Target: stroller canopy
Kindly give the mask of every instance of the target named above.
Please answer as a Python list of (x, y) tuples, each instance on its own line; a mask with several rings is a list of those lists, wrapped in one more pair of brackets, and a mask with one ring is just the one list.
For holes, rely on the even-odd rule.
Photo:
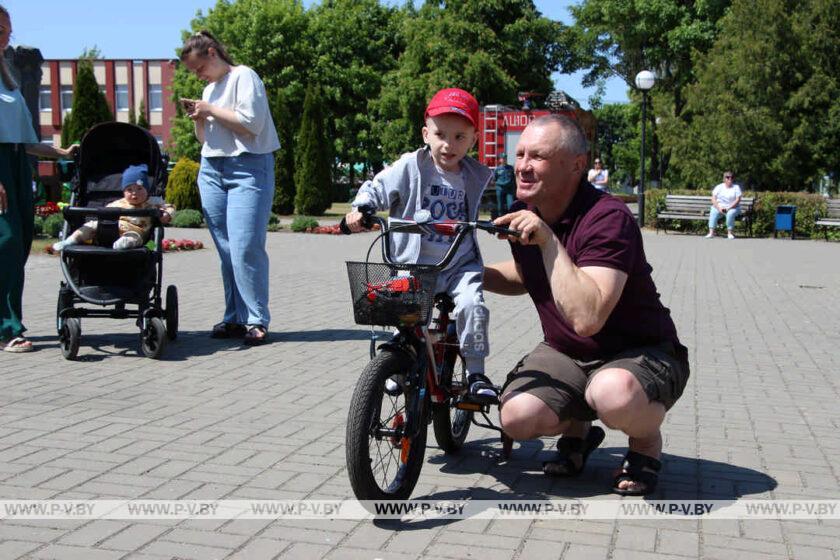
[(149, 196), (157, 196), (162, 194), (165, 188), (166, 169), (157, 141), (147, 130), (131, 124), (118, 122), (106, 122), (92, 127), (81, 141), (79, 154), (78, 181), (77, 185), (84, 196), (89, 183), (96, 183), (106, 176), (120, 174), (130, 165), (148, 164), (150, 183)]

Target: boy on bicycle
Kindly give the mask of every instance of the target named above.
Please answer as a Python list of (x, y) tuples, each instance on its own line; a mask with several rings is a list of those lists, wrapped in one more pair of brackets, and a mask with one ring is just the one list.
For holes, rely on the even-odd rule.
[[(422, 133), (425, 146), (417, 151), (402, 155), (394, 164), (363, 184), (352, 204), (355, 209), (346, 215), (347, 226), (354, 232), (362, 231), (363, 214), (357, 209), (362, 206), (389, 211), (390, 217), (412, 220), (417, 210), (427, 210), (434, 220), (475, 221), (477, 217), (480, 200), (493, 175), (490, 169), (466, 155), (476, 142), (479, 107), (477, 100), (468, 92), (457, 88), (439, 90), (427, 105)], [(445, 292), (452, 297), (461, 352), (468, 377), (470, 399), (479, 402), (496, 402), (498, 394), (494, 385), (484, 374), (485, 359), (489, 352), (488, 335), (489, 312), (483, 300), (483, 264), (474, 231), (461, 245), (451, 263), (439, 275), (435, 293)], [(392, 236), (392, 251), (396, 261), (403, 263), (434, 264), (441, 261), (454, 238), (436, 233), (421, 235), (393, 231)]]

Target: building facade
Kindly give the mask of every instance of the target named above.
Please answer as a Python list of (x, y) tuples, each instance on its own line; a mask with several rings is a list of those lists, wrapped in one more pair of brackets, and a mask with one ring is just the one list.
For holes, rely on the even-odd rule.
[[(151, 133), (163, 147), (169, 145), (171, 120), (176, 114), (175, 105), (171, 99), (172, 93), (171, 87), (176, 61), (165, 59), (130, 60), (118, 59), (95, 59), (93, 63), (94, 75), (116, 120), (120, 122), (129, 122), (130, 108), (134, 109), (135, 115), (139, 118), (142, 101)], [(42, 65), (43, 72), (39, 92), (39, 119), (42, 142), (59, 145), (64, 117), (72, 108), (74, 87), (78, 65), (78, 59), (53, 59), (44, 61)]]

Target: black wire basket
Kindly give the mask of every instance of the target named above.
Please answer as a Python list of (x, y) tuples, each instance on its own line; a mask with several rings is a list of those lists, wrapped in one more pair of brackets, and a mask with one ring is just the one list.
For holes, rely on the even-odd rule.
[(435, 268), (421, 265), (354, 262), (347, 262), (347, 267), (356, 324), (387, 326), (411, 326), (428, 324), (433, 308), (433, 300), (438, 272)]

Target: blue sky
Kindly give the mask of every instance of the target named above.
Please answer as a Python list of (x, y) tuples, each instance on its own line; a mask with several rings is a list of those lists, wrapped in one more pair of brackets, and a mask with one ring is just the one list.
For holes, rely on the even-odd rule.
[[(216, 4), (213, 0), (145, 0), (134, 2), (115, 2), (111, 0), (83, 0), (75, 2), (51, 0), (0, 0), (12, 15), (13, 30), (12, 45), (25, 44), (39, 47), (45, 58), (75, 58), (87, 47), (98, 46), (105, 58), (171, 58), (175, 56), (175, 49), (180, 43), (181, 30), (186, 29), (198, 10), (204, 11)], [(555, 73), (555, 88), (564, 90), (586, 107), (593, 90), (580, 87), (581, 75)], [(538, 10), (552, 19), (570, 22), (568, 6), (577, 2), (570, 0), (535, 0)], [(626, 85), (619, 78), (608, 81), (605, 102), (627, 102)], [(306, 6), (313, 4), (316, 0), (303, 0)]]

